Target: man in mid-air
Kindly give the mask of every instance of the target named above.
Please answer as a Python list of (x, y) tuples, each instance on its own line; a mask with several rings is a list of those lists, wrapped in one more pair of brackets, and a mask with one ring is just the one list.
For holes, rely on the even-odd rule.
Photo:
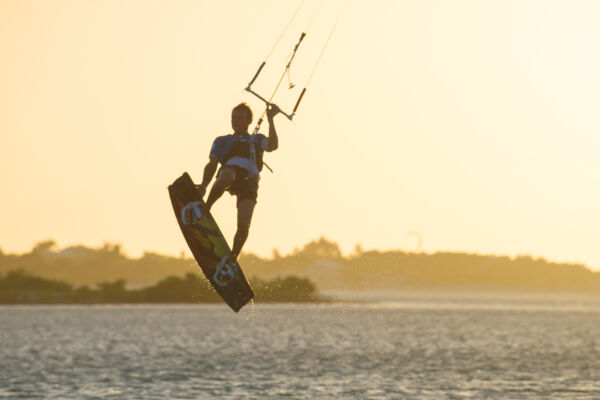
[(232, 109), (231, 122), (234, 133), (216, 138), (213, 143), (210, 153), (208, 164), (205, 166), (202, 183), (196, 187), (203, 198), (208, 186), (216, 172), (219, 164), (222, 164), (205, 203), (205, 212), (209, 212), (214, 203), (221, 197), (226, 189), (237, 198), (237, 228), (229, 261), (234, 265), (248, 236), (252, 216), (257, 200), (258, 183), (263, 164), (262, 160), (264, 151), (270, 152), (278, 149), (278, 138), (273, 119), (281, 110), (274, 104), (269, 105), (266, 112), (269, 125), (269, 133), (268, 137), (262, 134), (248, 134), (248, 128), (253, 118), (253, 114), (248, 104), (242, 103)]

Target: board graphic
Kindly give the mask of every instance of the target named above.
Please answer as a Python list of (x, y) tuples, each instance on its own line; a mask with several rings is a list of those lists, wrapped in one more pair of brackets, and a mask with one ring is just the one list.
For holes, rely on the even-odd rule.
[(182, 176), (177, 179), (168, 188), (174, 212), (184, 237), (198, 264), (216, 291), (234, 311), (238, 311), (253, 298), (254, 294), (243, 273), (238, 263), (230, 265), (226, 262), (231, 250), (211, 214), (204, 215), (202, 210), (203, 202), (196, 190), (196, 186), (186, 171)]

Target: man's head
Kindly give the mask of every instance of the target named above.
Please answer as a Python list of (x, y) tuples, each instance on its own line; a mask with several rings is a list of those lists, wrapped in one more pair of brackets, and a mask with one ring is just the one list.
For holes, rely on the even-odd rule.
[(235, 133), (240, 134), (247, 133), (249, 124), (251, 123), (253, 118), (253, 114), (249, 106), (245, 103), (241, 103), (232, 109), (231, 121), (232, 127)]

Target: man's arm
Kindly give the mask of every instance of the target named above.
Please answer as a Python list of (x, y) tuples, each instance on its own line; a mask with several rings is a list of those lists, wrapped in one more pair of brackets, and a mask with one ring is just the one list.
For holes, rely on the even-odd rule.
[(271, 103), (267, 110), (267, 117), (269, 125), (268, 147), (266, 151), (275, 151), (278, 147), (278, 138), (276, 130), (274, 123), (274, 118), (280, 111), (279, 107)]
[(196, 187), (203, 198), (208, 186), (213, 178), (218, 166), (218, 155), (211, 155), (207, 164), (204, 169), (203, 178), (202, 183)]

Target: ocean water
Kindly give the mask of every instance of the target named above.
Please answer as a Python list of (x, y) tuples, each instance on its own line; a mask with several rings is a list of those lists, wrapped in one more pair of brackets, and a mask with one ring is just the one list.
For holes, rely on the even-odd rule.
[(0, 306), (0, 398), (17, 399), (486, 399), (600, 399), (600, 302), (575, 300), (447, 299), (439, 297), (315, 305), (250, 305), (237, 314), (222, 305), (24, 306)]

